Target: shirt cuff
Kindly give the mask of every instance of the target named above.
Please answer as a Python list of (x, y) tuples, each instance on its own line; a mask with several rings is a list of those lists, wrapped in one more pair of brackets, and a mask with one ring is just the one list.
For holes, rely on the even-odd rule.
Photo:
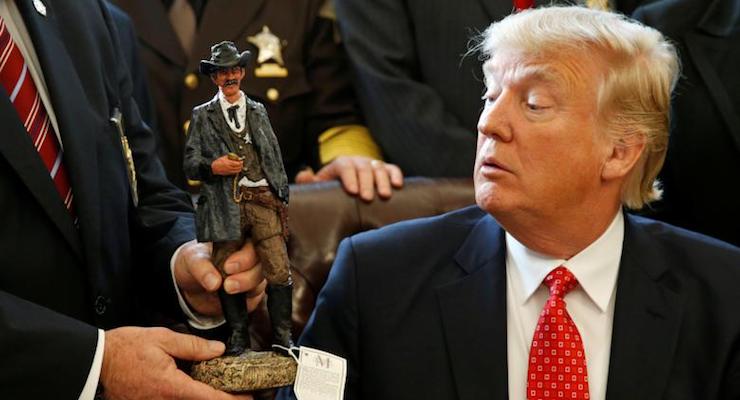
[(98, 328), (98, 335), (95, 353), (91, 367), (87, 379), (78, 400), (94, 400), (99, 380), (102, 367), (103, 356), (105, 344), (105, 338), (104, 331)]
[(182, 295), (176, 282), (174, 273), (175, 265), (175, 261), (182, 248), (187, 245), (195, 241), (190, 242), (187, 242), (177, 248), (171, 259), (170, 266), (172, 280), (178, 299), (179, 304), (183, 312), (188, 318), (188, 324), (194, 328), (201, 330), (206, 330), (215, 328), (225, 323), (225, 319), (222, 317), (210, 317), (196, 313), (195, 311), (192, 311)]
[(383, 159), (380, 148), (374, 140), (366, 127), (361, 125), (344, 125), (331, 128), (321, 133), (318, 140), (319, 144), (319, 155), (320, 161), (324, 166), (339, 156), (364, 156), (379, 160)]

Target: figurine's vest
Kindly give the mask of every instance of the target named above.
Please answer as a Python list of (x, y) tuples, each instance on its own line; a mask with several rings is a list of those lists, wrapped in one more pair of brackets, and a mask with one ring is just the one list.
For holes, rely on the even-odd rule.
[(251, 142), (247, 143), (244, 139), (244, 134), (247, 128), (245, 127), (239, 132), (230, 131), (232, 141), (239, 156), (243, 157), (243, 168), (242, 175), (247, 177), (250, 181), (257, 182), (265, 177), (261, 167), (261, 163), (259, 155)]

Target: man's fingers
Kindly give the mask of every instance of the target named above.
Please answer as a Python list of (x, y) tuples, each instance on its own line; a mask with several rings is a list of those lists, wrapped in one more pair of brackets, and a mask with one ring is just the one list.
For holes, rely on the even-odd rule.
[(379, 160), (374, 160), (370, 163), (373, 170), (374, 177), (375, 181), (375, 186), (377, 190), (378, 194), (380, 198), (386, 199), (390, 197), (392, 193), (390, 180), (389, 175), (389, 171), (385, 167), (385, 163)]
[[(353, 195), (357, 195), (359, 192), (357, 172), (353, 163), (351, 162), (345, 162), (340, 165), (336, 165), (335, 168), (338, 168), (338, 175), (344, 189), (344, 190)], [(336, 178), (336, 172), (330, 180)], [(326, 168), (333, 166), (331, 165), (325, 167)]]
[(374, 180), (375, 174), (370, 162), (359, 162), (355, 163), (356, 167), (359, 185), (359, 192), (361, 200), (369, 201), (373, 200), (375, 192), (375, 184)]
[(225, 260), (224, 269), (227, 274), (233, 274), (249, 270), (258, 265), (258, 258), (254, 246), (251, 241), (247, 241), (241, 249), (233, 253)]
[(203, 339), (196, 336), (178, 333), (165, 328), (152, 328), (152, 334), (156, 336), (162, 349), (168, 354), (179, 359), (195, 361), (209, 360), (223, 354), (225, 347), (222, 342)]
[(195, 281), (199, 283), (201, 287), (210, 292), (216, 291), (221, 286), (221, 278), (220, 274), (210, 260), (210, 259), (201, 258), (191, 259), (188, 265), (188, 271)]
[(385, 164), (385, 167), (388, 172), (390, 176), (391, 183), (394, 188), (401, 188), (403, 185), (403, 174), (401, 168), (394, 164)]
[[(264, 285), (260, 292), (256, 292), (250, 295), (248, 291), (246, 302), (248, 312), (251, 312), (257, 309), (263, 300), (265, 296)], [(266, 286), (266, 279), (264, 282)]]
[(345, 191), (352, 195), (358, 195), (363, 201), (372, 201), (377, 191), (380, 198), (389, 198), (392, 194), (392, 189), (403, 187), (403, 174), (399, 167), (393, 164), (387, 164), (380, 160), (374, 160), (364, 156), (340, 156), (324, 167), (313, 177), (313, 181), (324, 181), (339, 178)]
[(258, 288), (264, 278), (263, 277), (260, 263), (258, 266), (249, 270), (228, 276), (224, 282), (224, 290), (228, 293), (232, 294), (236, 293), (253, 291)]
[(193, 292), (206, 291), (214, 291), (221, 285), (221, 279), (220, 275), (210, 261), (210, 243), (199, 243), (192, 241), (184, 246), (179, 253), (175, 262), (175, 279), (179, 287), (184, 290)]

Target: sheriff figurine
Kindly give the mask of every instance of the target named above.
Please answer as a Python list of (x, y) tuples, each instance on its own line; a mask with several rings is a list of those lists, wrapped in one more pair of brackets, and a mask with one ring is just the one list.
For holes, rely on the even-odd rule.
[[(212, 261), (225, 277), (224, 262), (229, 255), (240, 249), (247, 240), (252, 240), (267, 280), (267, 306), (273, 329), (273, 345), (291, 348), (291, 320), (292, 284), (285, 241), (287, 237), (286, 208), (288, 201), (288, 182), (277, 141), (263, 105), (250, 99), (239, 89), (250, 54), (247, 50), (240, 53), (232, 42), (225, 41), (212, 46), (210, 59), (200, 61), (200, 72), (209, 76), (220, 90), (211, 101), (194, 108), (185, 146), (184, 169), (187, 177), (202, 183), (197, 205), (197, 238), (199, 242), (213, 242)], [(231, 335), (227, 342), (225, 355), (238, 355), (250, 351), (249, 320), (245, 304), (245, 294), (228, 294), (220, 287), (219, 294), (226, 320), (231, 330)]]

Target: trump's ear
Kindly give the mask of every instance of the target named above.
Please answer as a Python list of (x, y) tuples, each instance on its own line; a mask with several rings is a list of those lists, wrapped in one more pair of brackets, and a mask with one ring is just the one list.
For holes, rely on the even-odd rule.
[(645, 138), (639, 134), (635, 134), (620, 140), (613, 141), (610, 145), (610, 151), (603, 166), (601, 176), (602, 180), (609, 180), (620, 179), (628, 175), (640, 158), (645, 148)]

